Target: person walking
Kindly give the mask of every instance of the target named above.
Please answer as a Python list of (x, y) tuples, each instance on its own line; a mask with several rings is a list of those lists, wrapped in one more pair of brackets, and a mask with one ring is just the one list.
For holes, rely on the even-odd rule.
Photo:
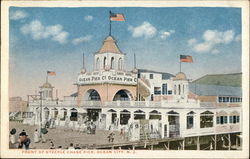
[(70, 148), (69, 146), (68, 150), (75, 150), (73, 143), (70, 143)]
[(50, 143), (50, 149), (55, 149), (55, 146), (52, 140)]
[(36, 143), (40, 142), (40, 134), (37, 129), (36, 129), (34, 133), (34, 143)]
[(114, 136), (115, 134), (113, 132), (109, 134), (107, 138), (109, 139), (109, 141), (108, 139), (109, 143), (114, 141)]
[(10, 140), (11, 144), (15, 144), (16, 142), (16, 134), (15, 136), (16, 132), (16, 129), (14, 127), (10, 132)]

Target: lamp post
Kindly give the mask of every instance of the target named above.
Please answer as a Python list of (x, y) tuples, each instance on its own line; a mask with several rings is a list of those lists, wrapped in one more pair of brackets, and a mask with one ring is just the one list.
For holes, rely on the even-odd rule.
[(41, 135), (42, 121), (42, 91), (39, 91), (40, 97), (40, 118), (39, 131), (40, 136)]

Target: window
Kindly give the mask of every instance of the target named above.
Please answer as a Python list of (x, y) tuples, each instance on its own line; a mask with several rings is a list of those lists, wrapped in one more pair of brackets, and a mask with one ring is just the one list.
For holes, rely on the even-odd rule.
[(172, 94), (172, 90), (169, 90), (168, 93), (170, 96)]
[(107, 61), (106, 58), (107, 57), (104, 57), (103, 66), (104, 70), (105, 68), (107, 63), (105, 62)]
[(240, 122), (240, 116), (230, 116), (229, 119), (229, 123), (235, 123), (233, 124), (238, 123)]
[(187, 129), (189, 129), (193, 128), (194, 124), (194, 116), (189, 116), (191, 115), (187, 116)]
[(153, 79), (153, 74), (150, 74), (150, 79)]
[(190, 129), (194, 127), (194, 116), (195, 112), (192, 111), (188, 113), (187, 116), (187, 129)]
[(239, 123), (240, 119), (240, 117), (238, 116), (236, 116), (236, 123)]
[(156, 95), (160, 95), (161, 93), (160, 87), (154, 87), (154, 94)]
[(163, 95), (167, 94), (167, 84), (162, 84), (162, 93)]
[(114, 57), (112, 57), (111, 60), (111, 69), (114, 69)]
[(98, 69), (99, 71), (100, 67), (100, 62), (99, 58), (97, 58), (96, 63), (96, 69)]
[(176, 94), (176, 85), (174, 85), (174, 94)]
[(180, 96), (181, 92), (181, 85), (178, 85), (178, 93)]
[(212, 112), (208, 111), (206, 111), (200, 114), (200, 128), (206, 128), (213, 127), (213, 116), (214, 116)]
[(138, 72), (138, 78), (142, 77), (141, 76), (140, 72), (139, 74)]
[(221, 97), (223, 98), (223, 102), (226, 102), (226, 98), (225, 97)]
[(118, 63), (118, 70), (122, 70), (122, 60), (123, 59), (119, 58)]
[(222, 97), (219, 97), (219, 102), (222, 102), (223, 101)]
[(216, 119), (216, 123), (219, 124), (220, 124), (220, 117), (217, 117)]

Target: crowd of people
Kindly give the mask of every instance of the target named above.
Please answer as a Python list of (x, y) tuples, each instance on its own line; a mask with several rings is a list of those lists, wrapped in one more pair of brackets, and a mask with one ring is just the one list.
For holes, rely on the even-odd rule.
[[(17, 136), (17, 131), (14, 127), (10, 132), (10, 148), (18, 148), (20, 149), (25, 148), (27, 151), (30, 147), (31, 141), (30, 135), (29, 137), (25, 130), (23, 130)], [(53, 128), (54, 123), (52, 119), (51, 121), (47, 122), (40, 130), (40, 131), (37, 129), (35, 129), (32, 140), (32, 143), (46, 143), (46, 141), (45, 137), (48, 132), (47, 128)], [(96, 132), (96, 127), (95, 123), (91, 120), (88, 120), (80, 123), (84, 126), (80, 127), (79, 127), (78, 131), (81, 133), (91, 134), (95, 134)], [(78, 144), (77, 144), (74, 146), (72, 142), (69, 146), (70, 147), (56, 146), (54, 143), (51, 139), (46, 140), (51, 142), (50, 143), (49, 149), (79, 149), (86, 148), (86, 146), (81, 146)], [(115, 134), (112, 130), (112, 132), (108, 134), (107, 138), (107, 142), (109, 143), (113, 143), (115, 138)], [(123, 129), (121, 129), (120, 135), (122, 138), (123, 140), (125, 137), (125, 133)], [(66, 130), (68, 129), (63, 129)]]

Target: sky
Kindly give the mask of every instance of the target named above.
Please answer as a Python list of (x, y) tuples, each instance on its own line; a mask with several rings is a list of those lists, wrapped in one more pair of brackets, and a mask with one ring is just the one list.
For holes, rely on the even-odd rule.
[(133, 67), (133, 58), (136, 53), (137, 68), (166, 72), (173, 74), (179, 73), (179, 55), (189, 55), (193, 57), (193, 63), (182, 63), (182, 71), (186, 74), (189, 79), (193, 80), (208, 74), (234, 73), (241, 72), (241, 8), (193, 7), (164, 7), (160, 8), (128, 7), (118, 7), (114, 8), (102, 7), (57, 8), (33, 7), (10, 7), (9, 12), (10, 41), (9, 64), (10, 83), (9, 87), (10, 97), (17, 96), (21, 96), (26, 100), (28, 94), (34, 94), (45, 81), (47, 71), (55, 71), (57, 76), (50, 76), (49, 81), (58, 91), (59, 97), (68, 96), (76, 91), (76, 80), (82, 66), (82, 55), (84, 52), (85, 58), (85, 64), (87, 71), (92, 71), (93, 67), (93, 54), (100, 49), (102, 42), (109, 33), (109, 11), (116, 13), (123, 13), (125, 17), (125, 22), (112, 22), (112, 35), (117, 41), (119, 47), (126, 56), (126, 68), (129, 72)]

